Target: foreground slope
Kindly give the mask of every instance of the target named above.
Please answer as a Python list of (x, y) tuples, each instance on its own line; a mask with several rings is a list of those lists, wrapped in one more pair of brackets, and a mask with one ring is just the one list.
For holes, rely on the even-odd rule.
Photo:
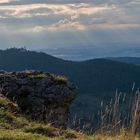
[(44, 140), (53, 139), (57, 140), (70, 139), (74, 139), (72, 138), (79, 139), (88, 139), (88, 137), (80, 133), (72, 131), (73, 130), (63, 130), (56, 128), (55, 128), (48, 124), (40, 123), (35, 121), (31, 121), (28, 117), (22, 114), (21, 115), (20, 109), (17, 104), (16, 104), (12, 102), (8, 99), (2, 95), (0, 93), (0, 140)]
[(139, 140), (139, 138), (130, 134), (129, 133), (122, 130), (122, 131), (119, 135), (113, 136), (105, 134), (99, 133), (95, 135), (89, 136), (88, 136), (85, 134), (68, 129), (69, 130), (64, 130), (52, 127), (51, 125), (42, 123), (40, 122), (30, 120), (27, 116), (23, 115), (20, 111), (20, 109), (18, 105), (12, 102), (8, 99), (2, 95), (0, 93), (0, 140)]

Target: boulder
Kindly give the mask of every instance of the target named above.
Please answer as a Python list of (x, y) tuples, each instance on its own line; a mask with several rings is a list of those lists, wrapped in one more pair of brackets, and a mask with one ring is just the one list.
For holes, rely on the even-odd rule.
[(48, 122), (57, 127), (66, 128), (67, 126), (68, 119), (69, 115), (69, 108), (73, 100), (75, 99), (76, 95), (76, 89), (74, 85), (69, 82), (66, 78), (52, 74), (39, 71), (32, 71), (14, 72), (10, 72), (0, 71), (0, 92), (5, 96), (16, 103), (17, 103), (20, 108), (22, 113), (24, 113), (32, 118), (32, 119), (42, 121), (48, 123)]

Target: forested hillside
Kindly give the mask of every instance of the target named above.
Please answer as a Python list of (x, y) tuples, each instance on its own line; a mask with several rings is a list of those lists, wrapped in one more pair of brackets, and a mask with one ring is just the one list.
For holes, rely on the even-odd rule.
[(17, 49), (13, 48), (15, 49), (9, 49), (4, 51), (0, 50), (0, 69), (9, 71), (18, 70), (32, 69), (37, 70), (47, 71), (66, 76), (78, 86), (80, 94), (88, 94), (86, 93), (94, 94), (99, 93), (96, 95), (101, 96), (103, 96), (100, 94), (105, 93), (109, 93), (113, 92), (117, 89), (123, 91), (130, 91), (134, 82), (136, 85), (136, 87), (140, 87), (140, 67), (132, 64), (127, 64), (110, 60), (102, 59), (97, 59), (86, 61), (77, 62), (67, 61), (60, 59), (54, 57), (47, 54), (24, 50), (25, 49)]

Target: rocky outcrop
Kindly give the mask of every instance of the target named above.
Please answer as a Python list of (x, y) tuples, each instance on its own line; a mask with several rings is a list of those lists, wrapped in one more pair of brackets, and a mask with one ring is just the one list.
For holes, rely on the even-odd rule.
[(58, 76), (48, 73), (46, 73), (38, 71), (33, 71), (13, 72), (9, 72), (1, 71), (0, 74), (0, 92), (11, 100), (17, 103), (20, 108), (22, 112), (28, 115), (33, 119), (38, 120), (45, 122), (49, 122), (53, 124), (54, 126), (59, 127), (66, 128), (69, 114), (69, 108), (72, 102), (75, 98), (76, 96), (75, 92), (76, 88), (72, 84), (68, 82), (66, 78)]

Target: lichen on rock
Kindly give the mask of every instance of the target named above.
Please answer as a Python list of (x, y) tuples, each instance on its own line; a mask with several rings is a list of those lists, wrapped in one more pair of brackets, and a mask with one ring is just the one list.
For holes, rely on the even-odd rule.
[(69, 82), (66, 78), (60, 77), (61, 76), (57, 77), (56, 76), (52, 74), (39, 71), (33, 71), (13, 72), (9, 72), (1, 71), (0, 74), (0, 92), (11, 100), (18, 104), (22, 112), (23, 113), (27, 114), (29, 116), (33, 119), (38, 120), (45, 122), (50, 123), (55, 126), (58, 127), (66, 128), (69, 115), (69, 108), (72, 102), (75, 98), (76, 96), (76, 92), (75, 94), (76, 89), (74, 85)]

